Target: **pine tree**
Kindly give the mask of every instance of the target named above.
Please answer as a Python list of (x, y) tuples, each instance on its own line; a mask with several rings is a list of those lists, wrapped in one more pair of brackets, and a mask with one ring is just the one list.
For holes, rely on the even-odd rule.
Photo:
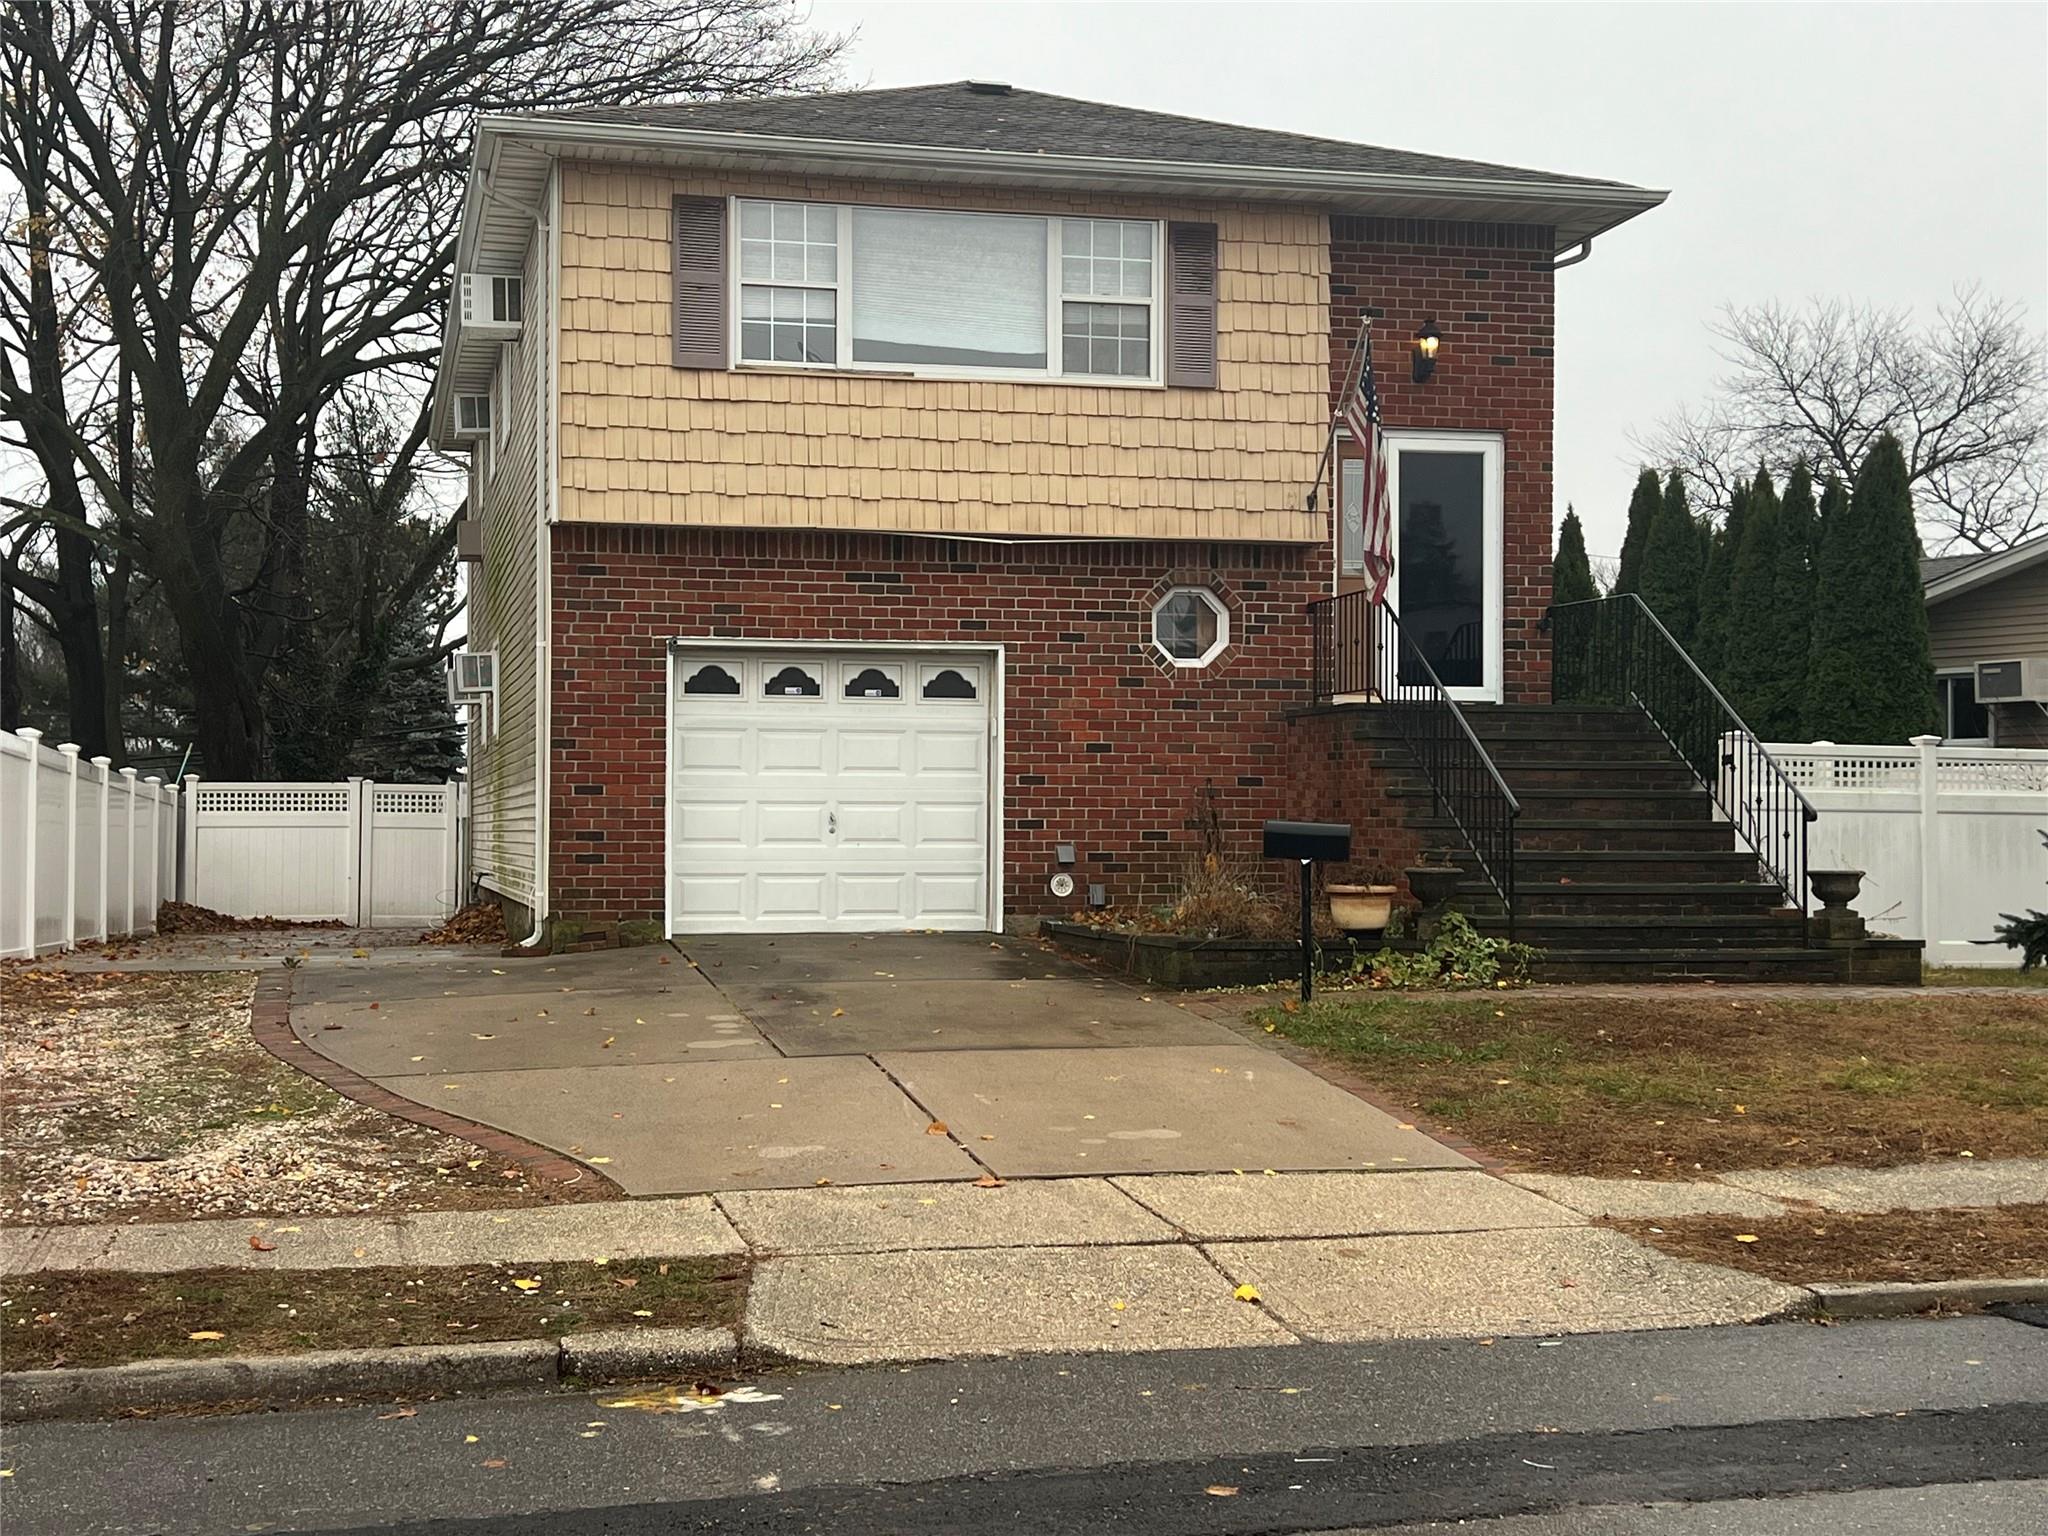
[(1614, 593), (1638, 592), (1650, 532), (1662, 503), (1662, 491), (1655, 471), (1647, 468), (1641, 471), (1629, 507), (1625, 534), (1620, 553)]
[(1769, 741), (1795, 741), (1809, 739), (1805, 718), (1807, 681), (1812, 642), (1814, 563), (1819, 532), (1810, 470), (1802, 459), (1795, 465), (1779, 510), (1776, 568), (1773, 585), (1773, 648), (1769, 679), (1756, 715), (1749, 723)]
[(1748, 498), (1741, 543), (1731, 562), (1721, 677), (1723, 689), (1743, 719), (1768, 739), (1776, 739), (1762, 720), (1773, 706), (1779, 639), (1776, 588), (1780, 516), (1780, 505), (1768, 473), (1760, 467)]
[(1690, 650), (1698, 667), (1718, 684), (1727, 642), (1728, 605), (1735, 551), (1739, 548), (1744, 531), (1749, 488), (1737, 485), (1731, 495), (1731, 503), (1723, 528), (1705, 531), (1702, 577), (1695, 637)]
[(1703, 561), (1699, 530), (1690, 513), (1681, 473), (1674, 469), (1669, 476), (1644, 554), (1640, 596), (1681, 646), (1689, 648), (1695, 638)]
[(1815, 608), (1814, 645), (1807, 695), (1810, 728), (1821, 738), (1839, 742), (1893, 745), (1934, 728), (1937, 717), (1925, 606), (1919, 574), (1920, 551), (1904, 457), (1896, 439), (1887, 433), (1864, 459), (1848, 501), (1826, 513)]
[(1595, 599), (1600, 595), (1594, 582), (1584, 541), (1582, 526), (1569, 504), (1557, 543), (1553, 564), (1552, 603), (1558, 605)]

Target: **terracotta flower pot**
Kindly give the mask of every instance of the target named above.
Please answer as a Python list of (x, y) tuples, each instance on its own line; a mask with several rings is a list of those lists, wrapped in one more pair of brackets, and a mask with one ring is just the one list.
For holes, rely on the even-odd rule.
[(1390, 921), (1393, 900), (1398, 888), (1388, 885), (1363, 885), (1332, 883), (1326, 886), (1331, 919), (1337, 927), (1348, 932), (1376, 932), (1384, 930)]

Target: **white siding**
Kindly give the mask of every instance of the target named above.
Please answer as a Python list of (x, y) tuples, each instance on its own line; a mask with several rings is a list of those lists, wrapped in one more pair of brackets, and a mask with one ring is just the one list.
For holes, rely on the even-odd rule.
[(541, 560), (545, 559), (542, 459), (548, 427), (542, 407), (548, 380), (550, 255), (547, 241), (537, 232), (528, 247), (524, 266), (525, 324), (521, 338), (502, 347), (494, 405), (502, 413), (486, 472), (479, 472), (485, 449), (473, 455), (471, 494), (484, 522), (484, 560), (472, 576), (472, 649), (498, 652), (496, 717), (489, 731), (473, 730), (470, 744), (472, 861), (476, 877), (485, 886), (531, 907), (537, 904), (542, 878), (536, 859), (540, 808), (536, 748), (540, 717), (536, 655), (536, 606)]

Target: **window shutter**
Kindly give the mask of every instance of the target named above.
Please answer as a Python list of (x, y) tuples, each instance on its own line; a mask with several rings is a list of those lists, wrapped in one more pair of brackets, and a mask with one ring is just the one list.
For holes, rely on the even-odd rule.
[(728, 367), (728, 340), (726, 274), (726, 200), (719, 198), (677, 196), (673, 207), (674, 363), (678, 368), (721, 369)]
[(1218, 388), (1217, 286), (1217, 227), (1214, 223), (1169, 223), (1167, 234), (1167, 312), (1165, 326), (1165, 382), (1171, 387)]

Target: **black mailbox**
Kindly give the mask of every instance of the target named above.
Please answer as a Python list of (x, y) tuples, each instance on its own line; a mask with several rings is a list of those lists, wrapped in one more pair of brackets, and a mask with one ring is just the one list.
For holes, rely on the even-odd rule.
[(1298, 860), (1300, 868), (1300, 906), (1302, 967), (1301, 994), (1303, 1001), (1311, 1001), (1315, 958), (1312, 915), (1312, 865), (1316, 862), (1347, 862), (1351, 856), (1352, 833), (1349, 824), (1297, 821), (1267, 820), (1263, 828), (1264, 856)]
[(1352, 830), (1349, 824), (1295, 821), (1269, 820), (1264, 823), (1264, 856), (1268, 858), (1287, 858), (1326, 862), (1349, 862), (1351, 855)]

